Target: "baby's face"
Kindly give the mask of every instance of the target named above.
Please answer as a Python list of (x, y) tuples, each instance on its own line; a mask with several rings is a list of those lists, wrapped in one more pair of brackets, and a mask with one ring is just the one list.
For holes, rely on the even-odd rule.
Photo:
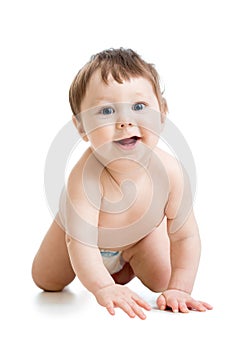
[(87, 88), (86, 94), (81, 104), (81, 112), (80, 116), (83, 129), (94, 150), (102, 149), (102, 154), (105, 146), (113, 150), (115, 155), (123, 156), (132, 154), (136, 152), (140, 149), (141, 145), (153, 149), (158, 141), (161, 128), (161, 115), (157, 98), (154, 92), (151, 84), (147, 79), (140, 77), (131, 79), (120, 84), (110, 77), (107, 86), (102, 80), (99, 72), (97, 70), (93, 75)]

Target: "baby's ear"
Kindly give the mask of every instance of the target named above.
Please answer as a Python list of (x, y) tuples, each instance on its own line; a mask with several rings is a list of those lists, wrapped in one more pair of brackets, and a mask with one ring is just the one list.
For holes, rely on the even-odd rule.
[(165, 123), (166, 117), (168, 112), (168, 108), (167, 104), (166, 99), (162, 97), (160, 105), (161, 115), (161, 122), (164, 123)]
[(72, 120), (79, 133), (84, 141), (89, 141), (87, 136), (85, 132), (79, 115), (73, 115), (72, 118)]

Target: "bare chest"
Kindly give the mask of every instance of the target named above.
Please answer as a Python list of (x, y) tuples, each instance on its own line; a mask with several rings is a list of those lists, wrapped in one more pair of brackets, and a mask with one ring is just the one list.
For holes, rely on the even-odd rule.
[(140, 183), (135, 183), (131, 180), (127, 180), (123, 182), (121, 186), (117, 185), (112, 179), (106, 179), (103, 189), (104, 195), (102, 199), (100, 214), (99, 219), (99, 226), (109, 228), (117, 228), (131, 225), (140, 219), (143, 215), (147, 214), (150, 206), (153, 195), (153, 190), (150, 179), (146, 178), (139, 182)]
[(163, 219), (166, 202), (168, 196), (167, 191), (166, 183), (161, 184), (160, 180), (158, 186), (154, 186), (153, 178), (147, 177), (135, 182), (127, 180), (120, 186), (116, 184), (114, 180), (107, 177), (103, 183), (103, 195), (99, 219), (99, 234), (101, 246), (116, 246), (120, 247), (135, 243), (149, 233), (160, 224)]

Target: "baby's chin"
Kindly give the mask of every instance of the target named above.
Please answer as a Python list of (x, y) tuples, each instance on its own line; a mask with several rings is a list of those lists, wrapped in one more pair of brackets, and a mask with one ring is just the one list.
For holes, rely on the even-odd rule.
[(153, 151), (152, 148), (139, 141), (134, 144), (120, 145), (116, 142), (110, 142), (103, 145), (95, 149), (92, 148), (94, 156), (101, 162), (103, 166), (113, 170), (124, 172), (128, 172), (131, 170), (137, 169), (141, 167), (146, 167)]

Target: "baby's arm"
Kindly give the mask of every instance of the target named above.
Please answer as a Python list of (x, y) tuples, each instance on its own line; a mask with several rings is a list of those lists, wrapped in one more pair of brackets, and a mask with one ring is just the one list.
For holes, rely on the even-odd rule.
[(131, 317), (139, 316), (141, 319), (145, 319), (145, 315), (141, 308), (142, 307), (150, 311), (150, 306), (136, 294), (126, 287), (116, 284), (104, 265), (102, 259), (99, 249), (96, 247), (87, 246), (81, 243), (67, 235), (66, 242), (67, 240), (67, 246), (72, 266), (77, 276), (81, 282), (89, 291), (93, 293), (100, 305), (104, 306), (111, 315), (115, 315), (114, 307), (119, 307)]
[[(184, 225), (175, 233), (169, 233), (170, 241), (171, 267), (171, 277), (166, 291), (164, 291), (157, 301), (158, 306), (162, 309), (165, 309), (170, 306), (174, 313), (179, 311), (183, 312), (188, 312), (190, 308), (200, 311), (205, 311), (212, 308), (210, 305), (204, 302), (198, 301), (192, 298), (191, 295), (199, 263), (200, 253), (200, 240), (196, 223), (193, 212), (191, 212)], [(169, 227), (173, 219), (169, 219), (167, 222), (168, 227)]]
[(200, 243), (200, 239), (196, 222), (193, 212), (191, 211), (187, 219), (182, 227), (177, 231), (173, 233), (170, 233), (169, 228), (172, 224), (173, 220), (171, 219), (167, 219), (167, 229), (169, 233), (170, 244), (171, 248), (171, 262), (172, 270), (171, 277), (169, 282), (168, 289), (175, 289), (190, 293), (192, 292), (193, 287), (199, 263), (201, 246)]
[(171, 173), (170, 180), (171, 189), (169, 199), (166, 208), (167, 224), (167, 228), (170, 241), (171, 275), (167, 290), (158, 298), (157, 303), (161, 310), (167, 307), (171, 307), (174, 312), (188, 312), (189, 309), (195, 309), (199, 311), (205, 311), (212, 308), (209, 304), (194, 300), (191, 295), (199, 263), (201, 247), (198, 228), (192, 208), (192, 201), (190, 188), (186, 174), (174, 166)]
[(103, 264), (102, 258), (98, 247), (94, 247), (88, 246), (74, 239), (68, 235), (66, 235), (66, 240), (68, 252), (70, 257), (71, 263), (76, 275), (84, 286), (91, 292), (95, 295), (100, 289), (110, 286), (115, 284), (114, 280), (105, 268)]

